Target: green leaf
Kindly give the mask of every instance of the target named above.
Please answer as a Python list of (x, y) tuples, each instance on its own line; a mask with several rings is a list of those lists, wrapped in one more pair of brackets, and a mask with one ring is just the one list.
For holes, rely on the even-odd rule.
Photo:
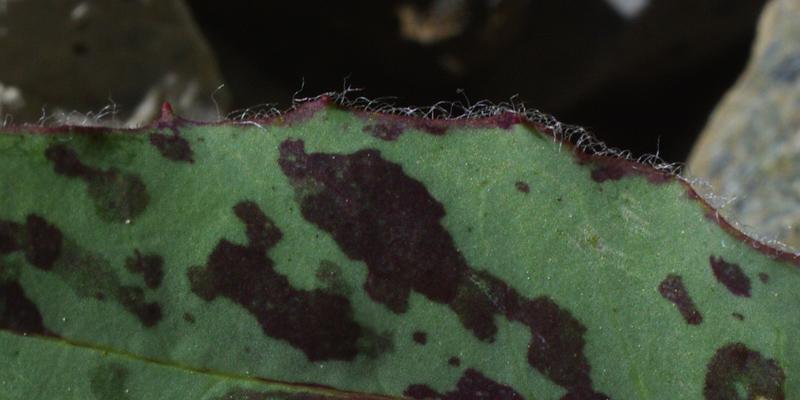
[(114, 400), (155, 399), (261, 400), (344, 400), (348, 399), (381, 400), (389, 397), (361, 395), (312, 386), (269, 381), (255, 377), (248, 373), (234, 374), (208, 370), (163, 360), (149, 358), (58, 338), (48, 338), (16, 335), (8, 332), (0, 332), (2, 367), (0, 398), (7, 399), (91, 399)]
[(559, 131), (510, 112), (476, 120), (433, 120), (341, 109), (325, 97), (268, 120), (197, 124), (166, 114), (154, 125), (130, 132), (83, 128), (11, 128), (0, 136), (0, 398), (194, 399), (369, 398), (374, 395), (466, 399), (492, 398), (525, 399), (779, 399), (800, 397), (799, 274), (797, 258), (739, 234), (715, 213), (681, 178), (632, 161), (588, 154), (559, 139)]

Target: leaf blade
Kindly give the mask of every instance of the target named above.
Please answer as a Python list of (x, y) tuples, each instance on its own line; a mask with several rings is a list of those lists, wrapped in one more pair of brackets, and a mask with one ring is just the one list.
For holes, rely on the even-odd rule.
[[(41, 313), (44, 327), (63, 337), (150, 358), (235, 374), (247, 373), (275, 380), (322, 384), (355, 391), (400, 395), (421, 384), (442, 395), (472, 389), (476, 381), (500, 391), (506, 386), (528, 399), (605, 393), (614, 398), (700, 397), (708, 384), (711, 360), (725, 347), (739, 342), (777, 362), (784, 372), (800, 370), (800, 360), (788, 351), (796, 344), (797, 321), (779, 318), (787, 305), (800, 304), (797, 267), (770, 259), (704, 216), (707, 206), (691, 198), (683, 182), (637, 164), (585, 156), (539, 132), (537, 126), (502, 122), (506, 118), (469, 122), (437, 122), (352, 112), (312, 103), (294, 114), (259, 126), (195, 125), (167, 119), (138, 133), (0, 135), (0, 149), (5, 146), (3, 198), (8, 205), (0, 213), (20, 250), (0, 253), (4, 275), (16, 264), (18, 284)], [(127, 222), (103, 216), (91, 194), (91, 179), (58, 174), (46, 151), (54, 145), (72, 149), (89, 177), (117, 170), (119, 176), (137, 176), (146, 186), (150, 202)], [(52, 269), (38, 267), (25, 257), (42, 241), (29, 221), (32, 214), (63, 233), (62, 248)], [(703, 318), (700, 324), (687, 324), (675, 304), (658, 292), (661, 284), (669, 275), (681, 276), (684, 289)], [(751, 297), (734, 296), (715, 276), (709, 257), (736, 263), (751, 282)], [(191, 147), (192, 163), (166, 155), (143, 134), (179, 135)], [(160, 256), (164, 267), (160, 285), (152, 285), (126, 265), (138, 255)], [(728, 380), (756, 382), (758, 368), (725, 375)], [(800, 385), (789, 373), (778, 385), (790, 399)], [(292, 307), (317, 317), (306, 319), (293, 316)], [(112, 178), (109, 203), (118, 205)], [(152, 304), (158, 304), (161, 318), (153, 318)], [(241, 278), (222, 285), (227, 273)], [(479, 307), (485, 314), (465, 313)], [(755, 278), (768, 273), (768, 282)]]

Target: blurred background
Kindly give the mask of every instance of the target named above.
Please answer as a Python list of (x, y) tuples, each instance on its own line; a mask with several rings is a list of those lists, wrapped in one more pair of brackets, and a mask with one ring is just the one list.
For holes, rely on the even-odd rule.
[[(691, 162), (688, 172), (709, 181), (717, 194), (711, 199), (743, 224), (766, 238), (800, 244), (800, 187), (797, 149), (777, 165), (766, 165), (791, 143), (800, 150), (800, 67), (799, 0), (451, 0), (317, 1), (84, 0), (0, 0), (0, 116), (5, 123), (39, 122), (103, 123), (133, 126), (145, 124), (157, 115), (161, 102), (168, 99), (179, 114), (197, 120), (214, 120), (235, 110), (266, 104), (283, 110), (291, 106), (293, 99), (351, 87), (361, 90), (354, 95), (379, 98), (399, 106), (430, 105), (442, 100), (474, 103), (480, 100), (522, 102), (571, 124), (583, 125), (611, 146), (631, 150), (633, 154), (656, 153), (669, 162)], [(788, 182), (779, 193), (771, 189), (776, 167)], [(748, 208), (763, 211), (766, 201), (780, 210), (745, 215)], [(761, 137), (767, 144), (754, 144)]]

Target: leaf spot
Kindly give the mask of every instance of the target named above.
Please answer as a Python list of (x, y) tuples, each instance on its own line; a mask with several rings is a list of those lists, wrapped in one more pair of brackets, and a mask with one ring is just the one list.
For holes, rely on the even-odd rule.
[(742, 270), (739, 265), (727, 262), (720, 257), (711, 256), (709, 259), (711, 268), (716, 279), (721, 283), (734, 295), (744, 297), (750, 297), (751, 284), (749, 278)]

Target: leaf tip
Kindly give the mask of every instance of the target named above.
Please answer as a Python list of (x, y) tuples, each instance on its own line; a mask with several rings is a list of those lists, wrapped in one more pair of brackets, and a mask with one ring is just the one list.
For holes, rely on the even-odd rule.
[(163, 101), (161, 108), (161, 112), (157, 122), (162, 123), (169, 123), (173, 122), (176, 118), (173, 109), (171, 105), (168, 101)]

